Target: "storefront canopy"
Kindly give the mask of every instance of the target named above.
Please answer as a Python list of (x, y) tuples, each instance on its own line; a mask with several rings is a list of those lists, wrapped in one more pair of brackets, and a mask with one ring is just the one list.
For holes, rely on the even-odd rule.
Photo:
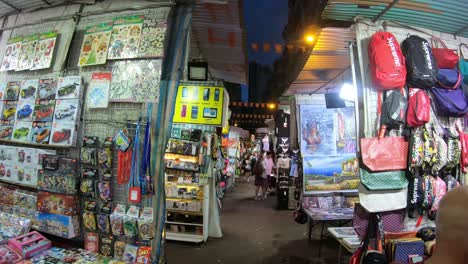
[(54, 6), (62, 4), (69, 3), (71, 2), (67, 0), (18, 0), (12, 1), (2, 0), (0, 3), (0, 17), (13, 14), (24, 12), (30, 12), (39, 9), (44, 8), (48, 8)]

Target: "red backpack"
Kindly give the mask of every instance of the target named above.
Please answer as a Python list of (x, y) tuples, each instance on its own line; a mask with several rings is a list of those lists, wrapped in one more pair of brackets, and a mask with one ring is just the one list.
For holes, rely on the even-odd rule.
[(410, 88), (408, 95), (408, 104), (406, 121), (408, 126), (416, 128), (422, 126), (430, 121), (431, 104), (430, 99), (428, 95), (424, 90), (416, 88)]
[(398, 42), (394, 35), (388, 32), (379, 31), (371, 37), (368, 47), (368, 53), (371, 75), (374, 85), (376, 85), (378, 90), (389, 90), (404, 87), (406, 80), (406, 73), (405, 59), (403, 55)]
[(460, 164), (462, 172), (466, 172), (466, 168), (468, 165), (468, 134), (465, 134), (463, 130), (459, 128), (458, 130), (461, 147), (461, 157)]

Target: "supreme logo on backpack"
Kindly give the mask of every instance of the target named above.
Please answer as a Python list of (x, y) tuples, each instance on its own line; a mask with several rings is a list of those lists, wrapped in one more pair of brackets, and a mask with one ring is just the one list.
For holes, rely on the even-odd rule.
[(407, 100), (405, 96), (405, 92), (404, 89), (400, 89), (396, 90), (390, 91), (385, 92), (382, 108), (381, 123), (382, 124), (386, 125), (388, 129), (393, 129), (397, 128), (401, 125), (405, 124), (405, 119), (407, 108)]
[(438, 68), (429, 42), (418, 36), (412, 35), (402, 42), (402, 51), (406, 61), (407, 76), (406, 77), (407, 81), (411, 86), (420, 88), (429, 89), (434, 86), (437, 80)]
[(424, 90), (416, 88), (410, 88), (408, 94), (408, 107), (406, 120), (408, 126), (416, 128), (422, 126), (430, 121), (430, 116), (431, 108), (430, 99), (428, 95)]
[(406, 81), (406, 72), (405, 59), (402, 53), (398, 42), (394, 35), (388, 32), (383, 32), (381, 31), (376, 33), (371, 37), (368, 49), (368, 53), (371, 76), (374, 84), (380, 90), (398, 89), (404, 86)]

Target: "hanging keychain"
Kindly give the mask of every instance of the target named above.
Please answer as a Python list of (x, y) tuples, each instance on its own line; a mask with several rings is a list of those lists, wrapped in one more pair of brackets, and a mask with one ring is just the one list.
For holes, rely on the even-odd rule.
[(138, 120), (135, 133), (133, 150), (132, 161), (129, 186), (129, 202), (134, 203), (139, 203), (141, 200), (141, 190), (140, 186), (135, 186), (135, 181), (137, 181), (137, 178), (139, 174), (138, 159), (139, 152), (140, 120)]

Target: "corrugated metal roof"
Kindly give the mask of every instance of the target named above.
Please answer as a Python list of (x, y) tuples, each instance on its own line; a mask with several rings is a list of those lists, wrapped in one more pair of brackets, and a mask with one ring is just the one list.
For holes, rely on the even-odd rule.
[(350, 28), (336, 28), (331, 27), (322, 29), (312, 52), (302, 70), (294, 82), (290, 86), (284, 95), (289, 95), (305, 93), (319, 93), (324, 92), (327, 87), (328, 89), (328, 83), (336, 78), (349, 68), (350, 62), (348, 43), (354, 41), (355, 37), (355, 31)]
[[(380, 19), (397, 21), (409, 25), (416, 26), (447, 33), (468, 37), (468, 21), (466, 17), (468, 13), (468, 0), (401, 0), (393, 7), (388, 10)], [(373, 19), (392, 3), (392, 0), (377, 0), (373, 1), (357, 0), (329, 0), (322, 14), (322, 19), (330, 19), (346, 21), (351, 21), (358, 15), (368, 18)]]
[(229, 0), (227, 4), (223, 4), (197, 1), (193, 14), (192, 23), (192, 41), (191, 45), (194, 49), (197, 46), (198, 50), (191, 51), (191, 57), (197, 59), (201, 57), (207, 61), (210, 73), (214, 78), (231, 82), (245, 84), (247, 83), (247, 61), (245, 49), (245, 32), (242, 19), (240, 15), (240, 0)]
[(63, 4), (69, 2), (68, 0), (0, 0), (0, 18), (6, 15), (10, 15), (16, 13), (25, 12), (29, 12), (41, 8), (46, 8), (60, 4)]

